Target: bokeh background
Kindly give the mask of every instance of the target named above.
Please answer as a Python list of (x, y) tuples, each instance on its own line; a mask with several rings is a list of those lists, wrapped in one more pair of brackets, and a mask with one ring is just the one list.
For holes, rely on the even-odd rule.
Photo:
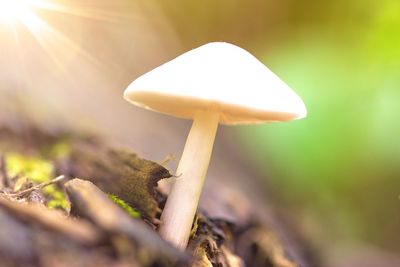
[(118, 145), (131, 148), (147, 158), (160, 161), (170, 152), (179, 158), (190, 123), (133, 107), (122, 99), (122, 92), (136, 77), (190, 49), (211, 41), (228, 41), (247, 49), (267, 65), (302, 97), (308, 108), (308, 117), (303, 120), (250, 127), (220, 127), (206, 190), (214, 188), (210, 178), (223, 180), (231, 188), (241, 187), (248, 199), (261, 195), (267, 209), (273, 209), (294, 227), (321, 266), (400, 266), (400, 13), (400, 2), (396, 0), (353, 0), (349, 1), (285, 0), (156, 1), (152, 0), (33, 1), (30, 8), (19, 10), (13, 18), (6, 5), (11, 1), (0, 1), (0, 121), (18, 126), (21, 120), (33, 122), (48, 130), (63, 129), (100, 135)]

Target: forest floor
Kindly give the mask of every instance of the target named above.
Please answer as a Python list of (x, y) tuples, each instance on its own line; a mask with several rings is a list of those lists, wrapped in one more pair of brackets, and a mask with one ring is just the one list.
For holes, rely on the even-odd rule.
[(221, 266), (225, 267), (248, 266), (294, 267), (301, 265), (290, 257), (281, 241), (273, 230), (251, 217), (238, 221), (211, 218), (203, 210), (198, 212), (194, 223), (188, 248), (185, 252), (180, 251), (161, 239), (157, 232), (160, 215), (167, 197), (157, 187), (158, 181), (172, 176), (166, 168), (160, 164), (141, 158), (131, 151), (114, 149), (96, 138), (79, 136), (69, 133), (50, 133), (32, 126), (16, 127), (2, 126), (0, 130), (0, 261), (2, 267), (70, 267), (181, 266)]

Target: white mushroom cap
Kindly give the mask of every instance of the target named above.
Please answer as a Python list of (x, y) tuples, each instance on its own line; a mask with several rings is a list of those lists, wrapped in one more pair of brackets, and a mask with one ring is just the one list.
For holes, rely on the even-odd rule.
[(214, 110), (220, 112), (220, 123), (227, 124), (249, 124), (273, 121), (286, 121), (305, 117), (307, 113), (305, 105), (299, 96), (294, 92), (270, 70), (250, 53), (241, 48), (231, 44), (222, 42), (214, 42), (199, 47), (183, 54), (143, 75), (131, 83), (124, 93), (124, 98), (135, 105), (177, 117), (181, 118), (192, 119), (198, 110)]

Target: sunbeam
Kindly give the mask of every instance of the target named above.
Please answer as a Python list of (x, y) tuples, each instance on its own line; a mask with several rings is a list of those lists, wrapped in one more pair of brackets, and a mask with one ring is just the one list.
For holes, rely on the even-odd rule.
[(25, 17), (30, 13), (31, 13), (31, 10), (38, 1), (28, 0), (0, 0), (0, 21), (3, 23), (12, 23)]
[[(15, 55), (15, 60), (13, 64), (16, 68), (15, 76), (19, 77), (19, 81), (30, 78), (25, 76), (23, 71), (25, 63), (24, 60), (33, 61), (34, 55), (26, 58), (21, 54), (25, 54), (34, 47), (31, 41), (25, 42), (21, 42), (21, 37), (26, 40), (28, 32), (40, 46), (54, 65), (52, 72), (56, 75), (62, 74), (66, 78), (73, 83), (73, 78), (69, 76), (68, 67), (68, 63), (71, 58), (81, 58), (81, 69), (90, 66), (99, 67), (103, 65), (97, 58), (82, 47), (78, 40), (74, 40), (71, 35), (52, 25), (52, 20), (45, 16), (53, 12), (61, 13), (77, 17), (82, 17), (95, 20), (110, 21), (116, 18), (110, 11), (101, 12), (87, 7), (81, 8), (78, 3), (43, 0), (0, 0), (0, 26), (4, 31), (0, 39), (5, 38), (9, 40), (1, 45), (3, 50), (12, 50)], [(3, 59), (4, 63), (5, 57), (11, 57), (7, 54)], [(35, 54), (40, 51), (36, 50)]]
[[(121, 99), (118, 89), (123, 87), (128, 77), (141, 72), (158, 60), (164, 60), (180, 46), (179, 40), (162, 11), (154, 2), (145, 0), (117, 0), (113, 1), (105, 0), (86, 1), (76, 0), (0, 0), (0, 121), (5, 109), (25, 114), (32, 120), (42, 123), (46, 118), (62, 125), (71, 124), (92, 130), (94, 120), (107, 121), (114, 114), (120, 111), (105, 109), (107, 105), (117, 106)], [(106, 129), (112, 132), (121, 121), (112, 119), (112, 125)], [(16, 103), (16, 98), (21, 105), (7, 104), (11, 101)], [(120, 114), (125, 114), (123, 106)]]

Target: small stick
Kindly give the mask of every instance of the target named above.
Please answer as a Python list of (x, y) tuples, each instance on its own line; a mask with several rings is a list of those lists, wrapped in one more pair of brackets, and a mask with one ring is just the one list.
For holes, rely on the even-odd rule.
[(172, 160), (175, 160), (176, 159), (175, 155), (171, 154), (167, 154), (169, 155), (165, 155), (167, 156), (162, 160), (160, 164), (161, 166), (165, 166), (166, 164)]
[(20, 197), (26, 194), (31, 192), (42, 188), (49, 185), (53, 184), (62, 180), (66, 178), (65, 177), (64, 175), (61, 175), (55, 178), (50, 181), (41, 183), (41, 184), (36, 185), (22, 191), (21, 191), (14, 193), (8, 194), (9, 196), (14, 197)]

